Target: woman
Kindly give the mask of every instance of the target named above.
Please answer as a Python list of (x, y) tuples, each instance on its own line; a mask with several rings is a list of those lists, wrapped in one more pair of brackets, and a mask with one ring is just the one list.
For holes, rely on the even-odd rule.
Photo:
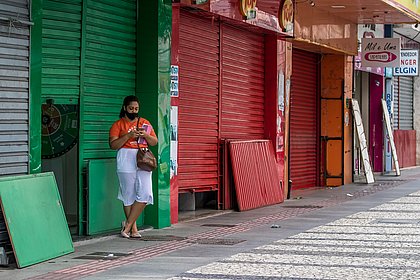
[(121, 236), (128, 238), (142, 238), (137, 228), (136, 221), (144, 209), (148, 204), (153, 204), (152, 182), (152, 172), (142, 170), (137, 167), (136, 155), (139, 147), (143, 148), (156, 145), (158, 141), (155, 133), (149, 121), (138, 116), (140, 104), (136, 96), (133, 95), (125, 97), (120, 113), (120, 119), (115, 122), (110, 129), (109, 138), (109, 144), (111, 149), (118, 150), (117, 155), (117, 172), (120, 185), (118, 197), (123, 203), (126, 220), (122, 222)]

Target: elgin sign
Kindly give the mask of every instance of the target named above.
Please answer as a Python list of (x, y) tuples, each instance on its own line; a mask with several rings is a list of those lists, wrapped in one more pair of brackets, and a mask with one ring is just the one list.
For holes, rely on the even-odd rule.
[(419, 75), (418, 70), (418, 50), (401, 50), (400, 59), (400, 67), (396, 67), (393, 72), (394, 76), (417, 76)]

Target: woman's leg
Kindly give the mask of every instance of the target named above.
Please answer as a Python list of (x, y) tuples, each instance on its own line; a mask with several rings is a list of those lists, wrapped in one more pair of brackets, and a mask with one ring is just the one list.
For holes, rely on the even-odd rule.
[(136, 221), (146, 206), (146, 203), (140, 202), (135, 201), (133, 205), (131, 205), (131, 210), (128, 216), (124, 231), (125, 233), (129, 234), (130, 232), (134, 233), (138, 232), (136, 225)]
[[(128, 221), (129, 216), (131, 212), (132, 206), (133, 205), (127, 206), (125, 206), (123, 205), (125, 215), (126, 219), (126, 221)], [(132, 227), (131, 226), (131, 231), (134, 233), (138, 232), (137, 226), (135, 221)]]
[(128, 234), (131, 230), (131, 235), (138, 233), (138, 229), (135, 225), (135, 222), (143, 211), (147, 204), (153, 204), (152, 181), (152, 174), (153, 173), (141, 170), (138, 170), (136, 176), (136, 183), (135, 188), (136, 196), (136, 200), (132, 206), (131, 205), (131, 210), (127, 219), (126, 227), (124, 232)]
[[(123, 203), (123, 209), (127, 220), (132, 208), (132, 206), (136, 199), (136, 185), (138, 180), (137, 177), (137, 171), (133, 172), (117, 172), (120, 184), (120, 187), (118, 197)], [(135, 222), (133, 226), (133, 230), (138, 231)], [(127, 232), (131, 231), (131, 227), (128, 231), (126, 226), (123, 230)]]

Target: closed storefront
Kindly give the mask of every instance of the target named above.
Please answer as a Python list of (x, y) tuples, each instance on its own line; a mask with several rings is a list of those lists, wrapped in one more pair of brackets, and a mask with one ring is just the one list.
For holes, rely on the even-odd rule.
[(401, 130), (413, 130), (413, 96), (414, 92), (413, 85), (413, 77), (397, 76), (399, 77), (394, 77), (394, 119), (394, 129)]
[(260, 35), (236, 28), (223, 23), (221, 31), (222, 45), (221, 49), (222, 73), (222, 85), (221, 139), (264, 139), (264, 134), (264, 61), (265, 57), (264, 52), (264, 37)]
[(0, 115), (0, 175), (28, 174), (29, 152), (28, 142), (29, 128), (29, 47), (30, 29), (28, 1), (24, 0), (0, 2), (0, 106), (1, 110)]
[(219, 143), (225, 139), (264, 139), (264, 94), (265, 90), (264, 63), (265, 58), (264, 49), (264, 36), (239, 27), (205, 17), (199, 17), (182, 9), (180, 15), (179, 48), (180, 85), (179, 91), (179, 192), (218, 190), (220, 184), (219, 180), (220, 166)]
[(219, 56), (220, 47), (219, 42), (219, 25), (217, 21), (212, 23), (210, 19), (201, 18), (192, 15), (187, 12), (182, 12), (180, 19), (180, 38), (179, 53), (180, 75), (179, 122), (179, 166), (178, 171), (180, 192), (189, 190), (200, 191), (217, 189), (219, 185), (218, 178), (218, 146), (219, 124)]
[(318, 133), (317, 129), (318, 125), (317, 100), (318, 82), (318, 64), (319, 58), (317, 54), (299, 50), (294, 48), (292, 62), (293, 63), (290, 108), (290, 175), (293, 189), (312, 187), (317, 186), (317, 168), (319, 160), (318, 151), (318, 141), (317, 137)]
[(413, 109), (414, 105), (413, 101), (414, 89), (414, 84), (413, 77), (405, 76), (394, 77), (394, 115), (393, 119), (394, 123), (393, 127), (394, 129), (394, 139), (399, 163), (400, 167), (408, 167), (416, 165), (416, 132), (414, 129), (414, 111)]
[[(41, 21), (36, 27), (42, 26), (42, 32), (36, 31), (36, 34), (42, 34), (42, 38), (38, 38), (42, 57), (40, 86), (41, 90), (42, 112), (42, 172), (53, 171), (55, 175), (69, 224), (73, 233), (81, 232), (81, 228), (87, 228), (86, 233), (91, 234), (116, 228), (111, 223), (119, 225), (120, 221), (115, 221), (101, 215), (95, 216), (95, 209), (106, 199), (120, 206), (112, 192), (106, 197), (101, 193), (102, 187), (109, 188), (106, 184), (113, 184), (116, 179), (115, 173), (108, 174), (104, 184), (89, 184), (88, 177), (102, 176), (89, 169), (89, 163), (103, 165), (106, 159), (115, 159), (115, 152), (109, 148), (108, 139), (109, 128), (118, 117), (124, 96), (136, 94), (136, 23), (137, 5), (135, 0), (117, 1), (101, 0), (72, 1), (48, 0), (42, 2), (42, 7), (35, 6), (34, 9), (43, 11)], [(108, 207), (113, 210), (112, 205), (108, 203)]]

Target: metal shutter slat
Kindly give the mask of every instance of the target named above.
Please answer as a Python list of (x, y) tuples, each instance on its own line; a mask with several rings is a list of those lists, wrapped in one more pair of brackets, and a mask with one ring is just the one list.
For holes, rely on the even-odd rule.
[(179, 145), (178, 156), (179, 164), (178, 173), (179, 191), (191, 190), (210, 190), (219, 188), (218, 171), (218, 142), (219, 82), (219, 22), (204, 18), (200, 18), (185, 11), (181, 11), (180, 19), (179, 42), (179, 81), (179, 129), (178, 133)]
[(222, 54), (222, 90), (221, 137), (227, 139), (264, 139), (264, 101), (265, 79), (264, 81), (265, 69), (264, 36), (253, 34), (247, 31), (224, 24), (222, 26), (221, 44)]
[(41, 82), (43, 103), (48, 99), (53, 99), (55, 104), (66, 104), (77, 102), (80, 94), (80, 54), (82, 7), (81, 1), (73, 1), (65, 4), (57, 0), (49, 0), (44, 2), (42, 24), (43, 24), (42, 45), (42, 80)]
[[(84, 90), (83, 101), (84, 111), (82, 123), (84, 123), (84, 132), (83, 146), (84, 160), (115, 157), (115, 152), (109, 149), (108, 142), (109, 129), (118, 116), (123, 98), (128, 95), (135, 95), (136, 63), (136, 0), (118, 1), (109, 1), (87, 0), (86, 27), (86, 45), (84, 70)], [(97, 108), (101, 108), (100, 113)]]
[[(0, 20), (0, 107), (1, 111), (0, 116), (0, 175), (8, 175), (27, 174), (29, 164), (29, 145), (28, 141), (29, 125), (29, 40), (30, 34), (28, 25), (13, 23), (11, 26), (9, 21), (4, 20)], [(20, 20), (29, 21), (29, 12), (27, 0), (17, 0), (0, 4), (0, 18), (19, 18)]]
[(400, 76), (397, 78), (393, 78), (396, 80), (394, 83), (394, 129), (407, 130), (413, 130), (413, 94), (414, 90), (413, 85), (413, 77), (408, 77)]
[(317, 94), (317, 55), (312, 53), (302, 51), (293, 49), (292, 63), (293, 63), (291, 86), (290, 125), (290, 173), (293, 189), (316, 186), (317, 144), (316, 118)]

